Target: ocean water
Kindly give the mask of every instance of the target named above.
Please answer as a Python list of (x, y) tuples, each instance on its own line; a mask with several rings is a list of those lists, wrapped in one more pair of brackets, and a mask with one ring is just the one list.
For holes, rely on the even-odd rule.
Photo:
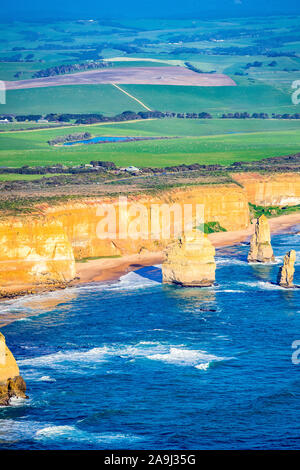
[(267, 266), (246, 264), (247, 244), (217, 250), (217, 284), (214, 288), (193, 289), (162, 285), (160, 266), (147, 267), (123, 276), (119, 282), (96, 284), (38, 296), (9, 301), (2, 304), (0, 319), (22, 317), (1, 329), (17, 360), (28, 387), (29, 400), (13, 400), (13, 406), (0, 408), (0, 449), (290, 449), (299, 449), (300, 442), (300, 366), (292, 363), (292, 343), (300, 337), (300, 289), (285, 290), (273, 284), (284, 253), (294, 247), (298, 256), (295, 279), (300, 285), (300, 235), (286, 234), (272, 237), (277, 262)]

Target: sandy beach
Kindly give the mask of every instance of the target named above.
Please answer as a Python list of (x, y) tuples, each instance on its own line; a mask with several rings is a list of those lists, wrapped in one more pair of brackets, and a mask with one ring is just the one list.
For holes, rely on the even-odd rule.
[[(143, 266), (149, 266), (162, 263), (164, 256), (163, 252), (150, 252), (146, 254), (136, 254), (123, 256), (119, 258), (105, 258), (88, 261), (84, 263), (76, 262), (76, 268), (78, 279), (73, 285), (85, 283), (105, 281), (118, 279), (123, 275), (131, 271), (138, 269)], [(209, 238), (215, 247), (229, 246), (243, 242), (248, 241), (254, 231), (255, 221), (251, 221), (253, 222), (247, 229), (236, 231), (214, 233), (209, 235)], [(283, 215), (269, 220), (272, 235), (286, 231), (295, 225), (300, 224), (300, 212), (295, 214)]]

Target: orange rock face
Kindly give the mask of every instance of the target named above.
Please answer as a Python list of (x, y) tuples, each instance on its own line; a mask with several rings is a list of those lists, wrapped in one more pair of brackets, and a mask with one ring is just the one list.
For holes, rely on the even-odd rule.
[(295, 269), (294, 266), (296, 259), (296, 254), (295, 250), (291, 249), (284, 257), (284, 261), (283, 265), (279, 270), (277, 281), (277, 283), (281, 286), (286, 288), (290, 288), (294, 286), (293, 281)]
[(209, 240), (206, 235), (195, 232), (189, 232), (169, 246), (166, 252), (166, 259), (162, 265), (163, 283), (179, 284), (185, 287), (205, 287), (212, 286), (215, 281), (215, 274), (216, 266), (214, 257), (215, 255), (215, 249)]
[[(222, 185), (199, 186), (162, 191), (153, 195), (140, 195), (128, 198), (129, 215), (125, 216), (127, 225), (133, 224), (140, 233), (140, 238), (136, 239), (125, 236), (120, 236), (123, 230), (119, 223), (119, 214), (124, 218), (123, 209), (119, 209), (119, 199), (100, 198), (90, 199), (53, 206), (40, 206), (43, 215), (34, 217), (28, 216), (4, 219), (0, 223), (0, 240), (1, 244), (0, 261), (0, 294), (4, 295), (9, 288), (26, 287), (67, 283), (76, 276), (74, 259), (93, 257), (103, 257), (151, 251), (159, 251), (165, 248), (174, 237), (172, 214), (169, 225), (170, 234), (161, 239), (162, 217), (158, 216), (158, 225), (153, 228), (154, 212), (153, 205), (160, 208), (164, 205), (185, 212), (187, 206), (195, 208), (197, 204), (203, 211), (204, 222), (218, 221), (227, 231), (245, 229), (249, 224), (249, 210), (245, 191), (236, 185)], [(103, 204), (108, 204), (116, 210), (117, 225), (109, 230), (115, 233), (108, 238), (102, 236), (106, 229), (103, 225), (103, 211), (99, 210)], [(134, 225), (137, 214), (129, 212), (133, 204), (141, 206), (140, 228)], [(197, 225), (197, 220), (193, 217), (193, 224)]]
[(26, 398), (26, 385), (23, 379), (19, 374), (19, 369), (14, 357), (11, 352), (7, 347), (5, 342), (5, 338), (0, 332), (0, 406), (4, 406), (8, 405), (11, 398), (14, 397)]
[(253, 204), (266, 206), (271, 205), (295, 205), (300, 204), (300, 174), (294, 173), (277, 174), (269, 175), (264, 175), (252, 173), (244, 173), (240, 174), (234, 174), (233, 176), (235, 180), (242, 184), (245, 189), (247, 200)]
[[(164, 204), (180, 206), (183, 214), (186, 205), (196, 206), (196, 204), (203, 206), (204, 222), (218, 221), (227, 231), (247, 228), (249, 224), (249, 214), (248, 203), (244, 191), (236, 185), (226, 186), (200, 186), (188, 188), (180, 188), (162, 192), (156, 196), (144, 195), (128, 198), (128, 211), (135, 204), (140, 204), (147, 209), (142, 216), (144, 222), (140, 231), (144, 234), (147, 226), (149, 231), (148, 239), (143, 236), (136, 240), (129, 237), (120, 238), (121, 227), (117, 223), (116, 228), (117, 236), (106, 239), (101, 239), (101, 223), (102, 217), (99, 213), (99, 207), (103, 204), (114, 204), (118, 221), (120, 217), (119, 202), (118, 198), (110, 199), (93, 199), (46, 208), (45, 212), (61, 222), (73, 248), (75, 259), (79, 259), (87, 257), (108, 256), (137, 253), (142, 250), (159, 251), (167, 245), (169, 239), (160, 240), (162, 226), (160, 221), (157, 238), (151, 237), (151, 221), (153, 217), (152, 206), (158, 206)], [(126, 219), (129, 225), (135, 218), (129, 215)], [(171, 217), (170, 239), (174, 235)]]
[(54, 283), (58, 284), (67, 282), (75, 277), (75, 265), (73, 251), (71, 245), (63, 228), (62, 224), (52, 218), (42, 217), (38, 219), (30, 217), (19, 217), (0, 221), (0, 243), (1, 247), (0, 256), (0, 291), (4, 288), (11, 287), (17, 288), (22, 287), (26, 288), (31, 286), (44, 285)]
[(270, 228), (268, 220), (264, 214), (257, 219), (255, 227), (255, 231), (251, 239), (250, 244), (250, 250), (248, 256), (248, 262), (257, 262), (266, 263), (271, 262), (275, 260), (271, 243), (271, 239)]

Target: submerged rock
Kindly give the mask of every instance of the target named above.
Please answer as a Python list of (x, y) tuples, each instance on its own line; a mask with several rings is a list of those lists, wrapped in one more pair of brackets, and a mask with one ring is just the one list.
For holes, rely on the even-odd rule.
[(248, 256), (248, 262), (258, 262), (265, 263), (270, 262), (275, 260), (271, 243), (270, 228), (269, 223), (265, 215), (261, 215), (257, 220), (255, 228), (255, 232), (252, 237), (250, 243), (250, 250)]
[(215, 280), (215, 272), (216, 266), (214, 258), (215, 253), (215, 249), (207, 237), (203, 234), (191, 232), (180, 238), (167, 249), (166, 255), (166, 259), (162, 266), (163, 282), (179, 284), (186, 287), (203, 287), (213, 285)]
[(4, 406), (8, 405), (11, 398), (14, 397), (27, 398), (26, 393), (26, 385), (24, 380), (19, 374), (19, 369), (17, 364), (12, 354), (6, 345), (5, 341), (5, 337), (0, 333), (0, 406)]
[(280, 286), (288, 288), (294, 287), (293, 280), (295, 268), (294, 267), (295, 262), (296, 258), (296, 254), (295, 250), (291, 250), (285, 255), (284, 259), (284, 263), (282, 267), (280, 267), (278, 274), (277, 282)]

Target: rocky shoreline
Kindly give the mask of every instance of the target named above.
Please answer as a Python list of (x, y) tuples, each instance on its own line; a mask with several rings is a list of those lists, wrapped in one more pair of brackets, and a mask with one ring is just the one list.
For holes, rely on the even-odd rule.
[(18, 366), (11, 352), (6, 345), (5, 338), (0, 332), (0, 406), (6, 406), (10, 404), (10, 400), (14, 397), (19, 398), (28, 398), (26, 394), (26, 385), (24, 379), (20, 375)]
[[(154, 264), (161, 264), (164, 259), (164, 255), (163, 251), (151, 252), (127, 255), (116, 258), (104, 258), (89, 260), (84, 263), (79, 262), (75, 263), (76, 271), (76, 277), (68, 282), (62, 282), (43, 284), (28, 287), (26, 286), (12, 287), (0, 290), (0, 302), (24, 296), (51, 292), (90, 283), (111, 281), (115, 281), (129, 272), (134, 271), (144, 266), (150, 266)], [(255, 225), (253, 222), (247, 229), (235, 231), (222, 232), (209, 234), (208, 238), (215, 248), (227, 246), (232, 246), (249, 240), (255, 229)], [(269, 220), (269, 224), (271, 229), (272, 234), (284, 233), (288, 233), (292, 227), (300, 223), (300, 213), (296, 213), (277, 217)]]

